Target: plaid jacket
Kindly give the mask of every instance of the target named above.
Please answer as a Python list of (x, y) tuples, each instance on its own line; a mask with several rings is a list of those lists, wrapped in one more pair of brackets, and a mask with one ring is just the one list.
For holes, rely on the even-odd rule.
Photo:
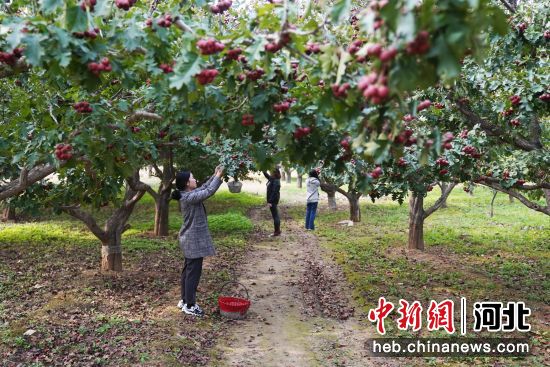
[(203, 202), (214, 194), (218, 189), (222, 182), (220, 178), (212, 176), (207, 182), (200, 187), (188, 192), (181, 192), (180, 207), (183, 217), (183, 223), (178, 235), (180, 247), (186, 258), (192, 259), (215, 255), (215, 249), (208, 227), (206, 211)]

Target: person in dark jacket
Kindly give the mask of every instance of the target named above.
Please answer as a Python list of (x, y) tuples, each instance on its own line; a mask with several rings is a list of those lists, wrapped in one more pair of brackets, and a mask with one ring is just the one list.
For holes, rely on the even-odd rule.
[(183, 223), (178, 235), (179, 244), (184, 255), (185, 261), (181, 276), (181, 299), (177, 305), (184, 313), (196, 316), (203, 316), (204, 312), (196, 302), (196, 293), (202, 271), (203, 257), (215, 255), (215, 248), (208, 228), (206, 211), (203, 202), (214, 194), (222, 184), (223, 167), (218, 166), (213, 174), (201, 187), (197, 188), (197, 183), (191, 172), (187, 171), (176, 173), (176, 189), (172, 194), (172, 198), (179, 201), (180, 207), (183, 217)]
[(274, 223), (274, 232), (271, 236), (278, 236), (281, 234), (280, 225), (280, 219), (277, 206), (279, 202), (280, 196), (280, 182), (281, 174), (279, 169), (275, 167), (275, 169), (271, 171), (271, 175), (264, 171), (263, 174), (268, 179), (267, 186), (267, 195), (266, 199), (272, 215)]

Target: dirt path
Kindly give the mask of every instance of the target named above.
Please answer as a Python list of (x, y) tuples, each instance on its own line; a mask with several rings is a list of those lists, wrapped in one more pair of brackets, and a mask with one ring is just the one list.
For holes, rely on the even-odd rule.
[[(224, 366), (372, 366), (386, 366), (395, 365), (394, 361), (373, 360), (366, 356), (366, 351), (363, 346), (366, 339), (374, 335), (370, 323), (361, 321), (364, 315), (347, 316), (350, 312), (340, 305), (349, 303), (349, 288), (343, 279), (339, 269), (324, 255), (314, 235), (301, 228), (299, 224), (287, 218), (284, 222), (283, 235), (279, 238), (271, 239), (266, 236), (267, 227), (258, 237), (243, 267), (244, 271), (238, 280), (249, 289), (252, 305), (247, 319), (240, 321), (232, 321), (229, 340), (222, 347)], [(339, 299), (335, 301), (336, 307), (329, 311), (341, 316), (344, 320), (325, 316), (313, 300), (325, 297), (318, 294), (313, 296), (302, 292), (315, 288), (315, 284), (303, 284), (313, 281), (311, 274), (304, 274), (304, 270), (311, 271), (313, 266), (319, 271), (314, 274), (323, 280), (331, 282), (330, 286)], [(267, 218), (263, 212), (254, 212), (253, 216), (256, 221)]]

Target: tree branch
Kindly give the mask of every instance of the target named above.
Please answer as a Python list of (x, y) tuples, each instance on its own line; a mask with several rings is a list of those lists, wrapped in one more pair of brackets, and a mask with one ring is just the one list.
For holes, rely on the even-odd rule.
[[(52, 164), (44, 164), (34, 167), (28, 173), (26, 169), (22, 169), (19, 179), (10, 182), (4, 186), (0, 188), (0, 200), (15, 196), (25, 191), (27, 187), (55, 172), (58, 168)], [(60, 167), (67, 163), (65, 161), (60, 161)]]
[(530, 151), (542, 149), (543, 147), (540, 141), (530, 142), (523, 138), (518, 136), (512, 136), (502, 128), (483, 119), (473, 112), (467, 105), (467, 104), (458, 100), (452, 96), (448, 98), (455, 103), (459, 111), (466, 119), (471, 126), (478, 124), (487, 134), (501, 139), (505, 141), (507, 140), (512, 144), (518, 148), (525, 151)]
[(447, 199), (451, 192), (457, 184), (453, 182), (448, 185), (442, 193), (442, 194), (439, 199), (435, 202), (433, 206), (428, 209), (424, 211), (424, 220), (428, 217), (441, 207), (441, 206), (445, 201)]
[[(550, 183), (548, 182), (541, 182), (543, 183), (532, 185), (521, 185), (517, 187), (518, 189), (525, 190), (549, 189), (550, 189)], [(486, 182), (500, 184), (500, 180), (496, 178), (487, 176), (480, 176), (479, 179)]]
[(510, 12), (515, 13), (516, 11), (517, 10), (505, 0), (500, 0), (500, 1)]
[(79, 206), (63, 206), (60, 208), (70, 215), (86, 224), (86, 225), (90, 230), (100, 241), (105, 242), (107, 241), (107, 233), (100, 228), (93, 216), (86, 212), (81, 210)]
[(126, 123), (130, 124), (138, 121), (145, 120), (162, 121), (163, 117), (155, 113), (150, 112), (146, 111), (136, 111), (126, 119)]
[[(127, 178), (126, 180), (131, 189), (138, 192), (149, 193), (154, 199), (156, 201), (158, 200), (159, 196), (150, 185), (146, 184), (139, 179), (139, 174), (136, 178), (135, 174), (134, 176)], [(136, 201), (140, 199), (142, 197), (139, 197)]]
[(191, 28), (184, 22), (179, 18), (177, 18), (174, 24), (180, 29), (185, 32), (191, 33), (191, 34), (195, 35), (195, 33), (192, 28)]
[(483, 182), (484, 185), (505, 193), (512, 196), (517, 199), (521, 202), (526, 206), (534, 210), (545, 214), (550, 216), (550, 206), (544, 207), (533, 202), (528, 199), (519, 193), (511, 189), (507, 189), (496, 183), (492, 182)]

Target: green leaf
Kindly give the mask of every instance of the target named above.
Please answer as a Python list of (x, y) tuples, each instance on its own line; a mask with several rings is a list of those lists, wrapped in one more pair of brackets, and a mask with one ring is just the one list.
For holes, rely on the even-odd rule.
[(396, 32), (398, 36), (403, 38), (407, 41), (412, 40), (415, 36), (415, 29), (416, 31), (415, 22), (415, 15), (411, 12), (406, 12), (405, 14), (401, 14), (398, 18), (397, 24), (397, 28)]
[(87, 19), (86, 12), (82, 11), (79, 6), (72, 6), (67, 8), (66, 13), (66, 26), (70, 32), (82, 32), (86, 31), (88, 27), (87, 23)]
[(45, 14), (49, 14), (53, 13), (60, 7), (64, 4), (64, 0), (42, 0), (41, 3), (41, 9)]
[(186, 53), (183, 57), (179, 59), (176, 65), (175, 73), (170, 79), (170, 88), (174, 88), (178, 90), (184, 85), (190, 84), (191, 81), (194, 76), (201, 71), (201, 59), (199, 55), (195, 53)]
[(350, 54), (348, 52), (344, 51), (341, 55), (338, 67), (336, 79), (336, 83), (339, 84), (343, 75), (345, 74), (346, 68), (346, 64), (351, 58)]
[(41, 57), (44, 56), (44, 51), (40, 43), (40, 42), (46, 38), (45, 36), (36, 34), (29, 34), (31, 35), (26, 35), (23, 41), (27, 46), (24, 51), (24, 55), (29, 63), (34, 66), (39, 66), (41, 63)]
[(340, 0), (332, 7), (331, 12), (331, 18), (333, 23), (338, 23), (345, 17), (347, 17), (350, 11), (351, 7), (351, 0)]

